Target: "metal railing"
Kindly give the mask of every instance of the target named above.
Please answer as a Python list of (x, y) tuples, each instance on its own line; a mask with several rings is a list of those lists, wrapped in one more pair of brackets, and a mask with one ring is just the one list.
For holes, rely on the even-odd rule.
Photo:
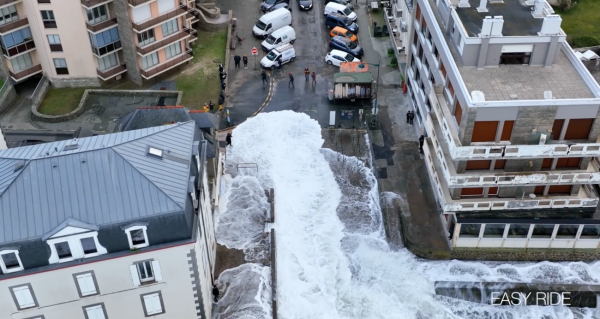
[(97, 24), (92, 25), (88, 23), (86, 23), (87, 29), (92, 32), (97, 32), (104, 29), (117, 25), (117, 18), (113, 18), (101, 22)]
[(114, 67), (105, 71), (97, 70), (98, 75), (101, 79), (106, 80), (113, 77), (126, 71), (126, 64), (122, 64), (122, 65)]
[(187, 50), (177, 57), (151, 68), (147, 70), (139, 70), (144, 78), (148, 79), (158, 74), (168, 70), (193, 58), (193, 53), (192, 49), (187, 48)]
[(136, 47), (137, 52), (142, 55), (145, 55), (182, 39), (184, 39), (194, 35), (197, 31), (193, 29), (184, 28), (173, 35), (168, 36), (168, 37), (144, 46), (143, 47), (137, 46)]
[(91, 8), (97, 5), (107, 2), (112, 1), (110, 0), (80, 0), (82, 5), (87, 8)]
[(172, 19), (186, 14), (192, 9), (183, 4), (173, 9), (163, 13), (156, 17), (154, 17), (138, 22), (132, 22), (132, 28), (138, 31), (142, 31), (149, 28), (161, 23)]
[(14, 21), (8, 23), (1, 26), (0, 27), (0, 34), (5, 34), (12, 30), (13, 30), (19, 27), (24, 26), (29, 24), (27, 17), (24, 17), (24, 18)]
[(11, 72), (10, 70), (9, 72), (12, 78), (16, 81), (18, 81), (35, 74), (42, 72), (42, 67), (40, 63), (29, 68), (16, 73)]

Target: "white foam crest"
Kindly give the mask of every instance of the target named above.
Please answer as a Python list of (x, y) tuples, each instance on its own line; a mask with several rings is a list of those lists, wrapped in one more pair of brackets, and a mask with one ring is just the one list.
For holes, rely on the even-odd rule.
[(272, 319), (270, 302), (272, 297), (271, 292), (270, 271), (270, 267), (265, 267), (255, 264), (247, 263), (232, 269), (225, 270), (219, 277), (216, 282), (221, 294), (219, 302), (214, 304), (212, 318), (217, 319)]

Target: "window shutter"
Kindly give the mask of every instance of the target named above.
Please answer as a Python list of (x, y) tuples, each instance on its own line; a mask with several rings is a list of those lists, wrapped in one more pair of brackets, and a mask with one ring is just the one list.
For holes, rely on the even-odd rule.
[(163, 312), (158, 293), (156, 294), (155, 294), (144, 296), (144, 303), (146, 310), (147, 314), (149, 315), (161, 313)]
[(132, 279), (134, 286), (138, 286), (140, 285), (140, 281), (138, 271), (136, 265), (130, 265), (130, 271)]
[(97, 292), (91, 273), (90, 273), (85, 274), (79, 275), (78, 274), (77, 279), (80, 289), (82, 296), (88, 296), (86, 295), (96, 294)]
[(162, 281), (162, 275), (159, 263), (158, 261), (152, 261), (152, 266), (154, 273), (154, 278), (156, 282), (158, 282)]
[(28, 286), (24, 286), (22, 287), (18, 287), (13, 289), (13, 291), (21, 308), (26, 308), (35, 306), (35, 303), (32, 296)]

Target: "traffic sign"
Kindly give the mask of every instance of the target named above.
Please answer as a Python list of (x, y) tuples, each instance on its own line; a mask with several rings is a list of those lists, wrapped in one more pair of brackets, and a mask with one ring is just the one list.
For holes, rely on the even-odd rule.
[(252, 52), (253, 55), (257, 55), (258, 51), (255, 47), (254, 47), (251, 52)]

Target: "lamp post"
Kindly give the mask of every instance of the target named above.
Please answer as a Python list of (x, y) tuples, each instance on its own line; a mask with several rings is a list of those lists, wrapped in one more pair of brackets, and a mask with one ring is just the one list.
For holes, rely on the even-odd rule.
[(377, 117), (376, 117), (378, 110), (377, 108), (378, 104), (378, 94), (379, 74), (381, 61), (381, 57), (378, 63), (376, 64), (364, 62), (359, 63), (359, 68), (363, 68), (366, 66), (363, 64), (368, 64), (373, 66), (377, 66), (377, 78), (376, 83), (375, 96), (373, 104), (373, 109), (372, 114), (373, 116), (371, 120), (371, 124), (375, 127), (377, 127)]

